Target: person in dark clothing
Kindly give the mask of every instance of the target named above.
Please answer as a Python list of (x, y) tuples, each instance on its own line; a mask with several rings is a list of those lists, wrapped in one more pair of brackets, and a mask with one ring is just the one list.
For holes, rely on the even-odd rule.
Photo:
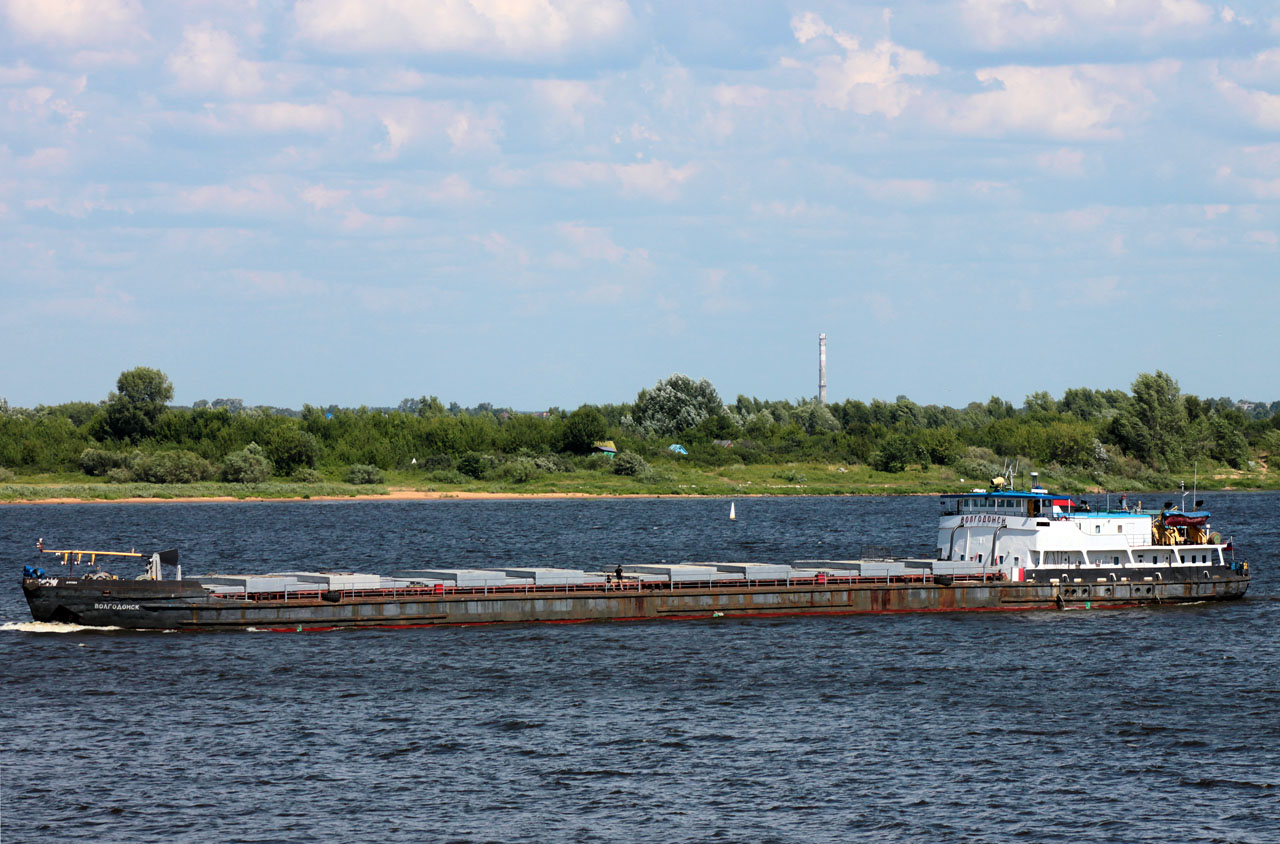
[(622, 588), (623, 578), (623, 570), (620, 563), (614, 571), (614, 576), (617, 582), (618, 588)]

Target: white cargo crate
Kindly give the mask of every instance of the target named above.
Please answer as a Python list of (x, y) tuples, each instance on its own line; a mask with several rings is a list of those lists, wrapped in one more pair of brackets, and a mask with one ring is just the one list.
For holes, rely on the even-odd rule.
[(643, 579), (665, 578), (671, 582), (727, 581), (742, 580), (742, 574), (720, 571), (713, 566), (686, 564), (661, 565), (656, 564), (624, 566), (624, 573), (638, 575)]
[(785, 580), (792, 576), (793, 570), (791, 566), (780, 564), (752, 563), (707, 563), (720, 571), (741, 574), (746, 580)]
[(381, 579), (379, 575), (352, 573), (322, 572), (290, 572), (271, 573), (279, 576), (292, 577), (302, 583), (311, 583), (328, 590), (348, 591), (378, 589)]
[(797, 567), (830, 569), (835, 570), (859, 571), (862, 565), (862, 561), (840, 560), (798, 560), (793, 565)]
[(532, 580), (535, 585), (582, 585), (604, 582), (604, 575), (599, 573), (589, 573), (579, 570), (566, 569), (553, 567), (525, 567), (523, 568), (508, 568), (501, 570), (509, 577), (513, 577)]
[(391, 576), (417, 581), (425, 579), (441, 581), (459, 588), (470, 588), (520, 585), (533, 582), (527, 579), (509, 578), (503, 571), (480, 569), (419, 569), (397, 571)]
[(315, 584), (306, 584), (305, 588), (296, 578), (277, 576), (261, 576), (215, 575), (200, 578), (201, 585), (206, 584), (233, 586), (239, 586), (250, 593), (298, 591), (309, 589), (316, 589)]
[(901, 563), (864, 562), (861, 566), (860, 571), (862, 577), (896, 577), (905, 575), (909, 573), (917, 573), (914, 571), (908, 571), (907, 567)]

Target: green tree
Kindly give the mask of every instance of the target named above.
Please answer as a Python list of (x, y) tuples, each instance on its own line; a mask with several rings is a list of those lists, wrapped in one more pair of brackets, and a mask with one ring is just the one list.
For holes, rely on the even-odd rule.
[(562, 430), (562, 451), (583, 454), (590, 452), (594, 443), (604, 439), (607, 433), (606, 420), (597, 408), (587, 405), (583, 405), (568, 416)]
[(160, 370), (147, 367), (137, 367), (121, 374), (117, 382), (117, 391), (109, 394), (102, 419), (107, 436), (117, 440), (137, 443), (151, 433), (174, 393), (173, 387), (168, 377)]
[(878, 450), (872, 456), (872, 467), (879, 471), (894, 473), (903, 472), (910, 464), (923, 464), (928, 462), (928, 458), (913, 439), (905, 433), (893, 433), (886, 438)]
[(449, 416), (449, 411), (442, 403), (439, 398), (433, 395), (428, 397), (424, 396), (417, 400), (416, 414), (422, 417), (427, 418)]
[(1024, 403), (1024, 409), (1028, 412), (1055, 413), (1058, 409), (1057, 404), (1050, 394), (1045, 391), (1037, 391), (1027, 396)]
[(674, 435), (698, 426), (707, 417), (725, 415), (725, 408), (715, 388), (705, 379), (696, 382), (690, 377), (677, 373), (660, 382), (653, 389), (641, 390), (633, 409), (633, 420), (642, 430), (664, 436)]
[(1187, 425), (1187, 416), (1177, 382), (1163, 371), (1157, 371), (1154, 375), (1146, 373), (1140, 374), (1132, 387), (1132, 401), (1115, 420), (1114, 433), (1120, 444), (1133, 455), (1156, 468), (1168, 470), (1176, 468), (1184, 461), (1183, 440)]

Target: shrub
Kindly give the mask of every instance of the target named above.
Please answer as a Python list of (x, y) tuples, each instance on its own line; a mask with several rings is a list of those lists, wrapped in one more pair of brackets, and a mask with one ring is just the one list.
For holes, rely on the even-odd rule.
[(0, 483), (7, 483), (13, 481), (16, 475), (10, 470), (4, 467), (0, 467)]
[(429, 455), (418, 461), (418, 467), (424, 471), (433, 472), (441, 470), (450, 470), (454, 469), (455, 462), (453, 457), (448, 454), (441, 453)]
[(284, 475), (288, 475), (301, 468), (314, 468), (321, 450), (320, 441), (316, 436), (291, 425), (279, 427), (268, 435), (265, 455), (274, 465), (277, 471)]
[(193, 452), (187, 451), (163, 451), (150, 454), (137, 455), (130, 460), (131, 473), (136, 480), (152, 483), (191, 483), (211, 479), (215, 473), (213, 466), (206, 460)]
[(347, 483), (355, 485), (367, 485), (383, 483), (384, 479), (383, 473), (378, 467), (367, 464), (353, 464), (348, 468), (345, 478)]
[(291, 477), (293, 481), (301, 483), (318, 483), (324, 480), (320, 472), (313, 468), (303, 467), (294, 471)]
[(273, 466), (263, 453), (261, 447), (252, 442), (242, 450), (228, 454), (224, 459), (222, 469), (222, 476), (226, 481), (236, 483), (261, 483), (270, 478), (273, 472)]
[(118, 453), (89, 447), (83, 450), (79, 459), (80, 468), (85, 474), (97, 477), (106, 476), (111, 469), (121, 466), (124, 461), (124, 455)]
[(467, 452), (457, 461), (457, 470), (463, 474), (475, 479), (484, 479), (497, 465), (497, 459), (491, 455), (474, 452)]
[(961, 476), (971, 480), (985, 481), (1001, 474), (1003, 470), (995, 453), (985, 447), (969, 447), (964, 457), (960, 459), (956, 465), (956, 470)]
[(572, 472), (575, 468), (571, 460), (559, 455), (544, 455), (533, 459), (534, 464), (541, 472), (552, 473)]
[(130, 483), (134, 481), (134, 474), (127, 468), (122, 466), (114, 468), (108, 470), (106, 474), (107, 479), (112, 483)]
[(515, 483), (526, 483), (541, 474), (534, 460), (527, 457), (518, 457), (501, 465), (495, 473), (498, 478)]
[(429, 481), (437, 483), (452, 484), (465, 484), (471, 479), (454, 469), (441, 469), (430, 472), (426, 477)]
[(652, 471), (650, 465), (637, 453), (624, 451), (618, 454), (612, 461), (612, 472), (619, 475), (638, 477), (648, 476)]

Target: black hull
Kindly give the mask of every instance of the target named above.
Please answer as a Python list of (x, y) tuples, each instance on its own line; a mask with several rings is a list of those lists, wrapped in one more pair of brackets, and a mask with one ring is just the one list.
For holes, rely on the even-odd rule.
[(599, 588), (520, 590), (459, 590), (437, 595), (424, 590), (394, 594), (348, 593), (246, 600), (217, 598), (192, 581), (112, 581), (57, 578), (23, 580), (23, 586), (34, 620), (131, 629), (215, 630), (220, 629), (313, 630), (360, 627), (378, 628), (500, 623), (613, 621), (928, 612), (999, 611), (1062, 609), (1109, 609), (1237, 599), (1245, 595), (1251, 578), (1224, 565), (1182, 569), (1065, 570), (1024, 582), (921, 577), (820, 583), (672, 588), (656, 584), (621, 591)]

